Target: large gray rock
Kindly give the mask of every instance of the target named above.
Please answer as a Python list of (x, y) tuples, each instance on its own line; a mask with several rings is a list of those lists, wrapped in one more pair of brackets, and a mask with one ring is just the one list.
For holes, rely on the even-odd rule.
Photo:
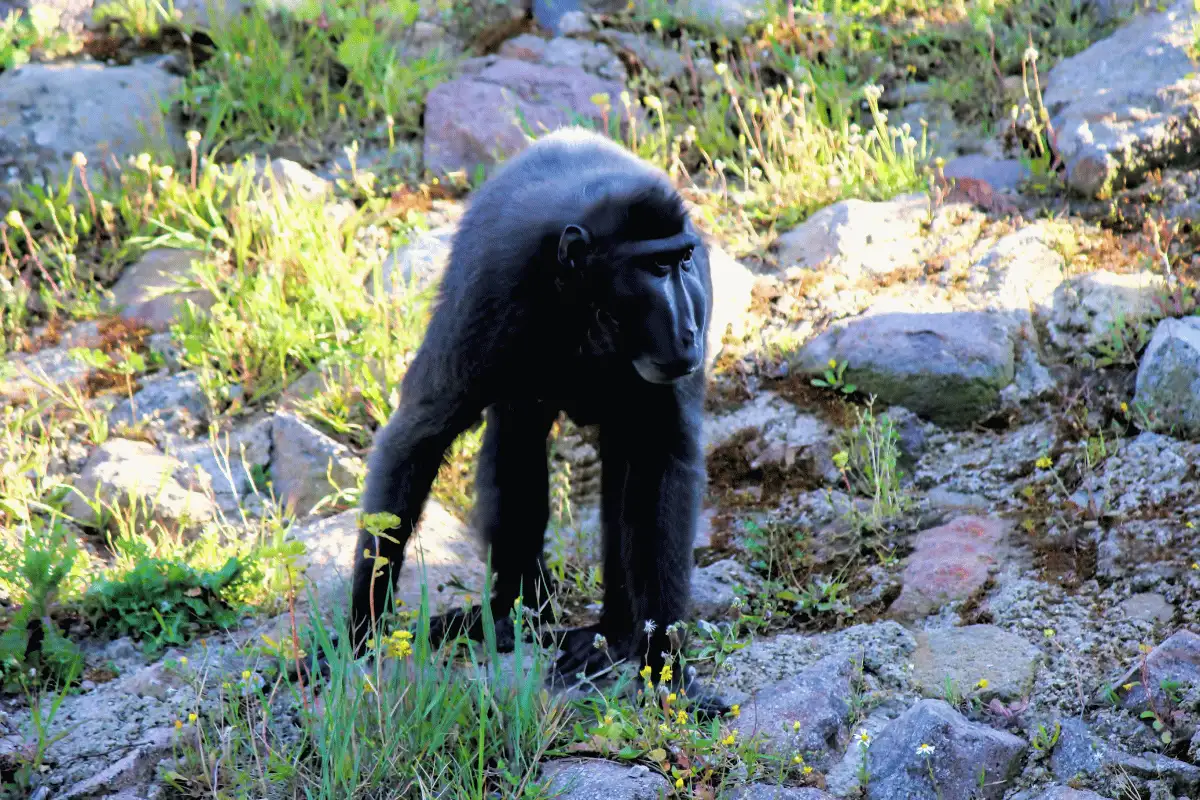
[(565, 800), (659, 800), (667, 795), (671, 785), (659, 774), (637, 766), (632, 767), (599, 759), (563, 759), (549, 761), (542, 766), (543, 779), (548, 779), (551, 796)]
[(877, 395), (884, 403), (900, 405), (940, 425), (953, 428), (964, 427), (987, 417), (999, 407), (1002, 390), (1012, 383), (1016, 372), (1013, 320), (1003, 313), (947, 310), (941, 313), (871, 313), (835, 323), (799, 351), (791, 368), (817, 376), (825, 370), (831, 358), (848, 365), (843, 378), (863, 392)]
[(768, 749), (784, 755), (800, 752), (809, 763), (819, 766), (826, 762), (831, 752), (845, 745), (849, 737), (848, 725), (851, 695), (851, 659), (838, 655), (832, 655), (784, 680), (760, 690), (752, 699), (741, 704), (741, 712), (732, 725), (745, 740), (757, 733), (763, 736)]
[(714, 242), (710, 242), (710, 267), (713, 295), (713, 309), (708, 331), (708, 344), (707, 359), (710, 367), (723, 349), (723, 339), (727, 334), (735, 340), (740, 339), (750, 331), (749, 309), (756, 277), (748, 268), (733, 258)]
[(307, 515), (321, 499), (339, 490), (353, 486), (364, 471), (362, 461), (355, 456), (349, 448), (327, 436), (290, 411), (282, 410), (276, 413), (272, 426), (272, 455), (270, 473), (276, 499), (285, 507), (292, 507), (297, 515)]
[(101, 512), (118, 509), (132, 518), (137, 529), (154, 522), (170, 532), (194, 533), (215, 515), (215, 507), (207, 495), (184, 488), (174, 477), (183, 464), (145, 442), (116, 438), (108, 440), (93, 452), (74, 484), (74, 491), (69, 495), (67, 513), (88, 525), (98, 524), (100, 520), (86, 501), (102, 501)]
[[(946, 679), (950, 679), (961, 693), (975, 693), (985, 704), (993, 698), (1006, 702), (1029, 696), (1042, 652), (1037, 647), (1020, 637), (991, 625), (970, 625), (958, 628), (938, 629), (915, 633), (918, 645), (913, 655), (914, 680), (919, 683), (926, 697), (942, 697)], [(972, 691), (985, 678), (988, 687)]]
[(182, 149), (184, 144), (179, 126), (160, 112), (158, 101), (166, 101), (179, 89), (182, 79), (152, 62), (112, 67), (94, 63), (58, 63), (54, 64), (31, 64), (0, 75), (0, 179), (10, 182), (37, 180), (48, 184), (61, 180), (72, 167), (71, 158), (76, 151), (84, 152), (94, 177), (103, 161), (111, 167), (110, 154), (123, 164), (125, 155), (161, 148)]
[[(417, 527), (406, 548), (404, 564), (394, 596), (409, 608), (416, 608), (420, 605), (422, 584), (428, 589), (431, 612), (436, 613), (460, 606), (465, 595), (482, 596), (484, 565), (478, 540), (467, 526), (431, 498), (426, 504)], [(306, 544), (302, 561), (307, 579), (312, 585), (322, 608), (343, 608), (349, 596), (349, 583), (358, 540), (358, 509), (352, 509), (327, 518), (312, 521), (294, 528), (288, 537)], [(464, 592), (456, 588), (460, 582), (468, 588)]]
[(930, 199), (924, 194), (910, 194), (887, 201), (875, 202), (852, 199), (839, 202), (818, 211), (800, 225), (778, 237), (772, 245), (781, 267), (821, 268), (841, 274), (852, 282), (865, 277), (881, 278), (898, 271), (915, 268), (923, 256), (923, 224), (930, 218)]
[(1178, 0), (1165, 11), (1142, 16), (1086, 50), (1057, 64), (1048, 74), (1044, 102), (1051, 115), (1057, 146), (1065, 161), (1069, 185), (1082, 194), (1098, 198), (1110, 197), (1113, 191), (1139, 182), (1148, 171), (1193, 158), (1200, 130), (1200, 78), (1188, 53), (1196, 38), (1192, 27), (1200, 17), (1190, 0)]
[(1188, 317), (1180, 319), (1171, 318), (1161, 321), (1156, 327), (1150, 342), (1142, 356), (1137, 373), (1134, 405), (1142, 408), (1167, 430), (1177, 435), (1192, 437), (1200, 436), (1200, 317)]
[[(869, 782), (867, 793), (868, 800), (893, 800), (897, 798), (922, 798), (935, 796), (926, 759), (932, 759), (934, 778), (943, 798), (979, 798), (983, 800), (999, 800), (1020, 769), (1022, 757), (1028, 746), (1025, 741), (1009, 733), (969, 721), (943, 701), (928, 699), (919, 702), (887, 726), (868, 747)], [(927, 744), (935, 748), (930, 756), (918, 755), (917, 747)], [(981, 770), (984, 775), (982, 792), (979, 787)]]
[(608, 94), (613, 116), (625, 114), (618, 98), (624, 86), (619, 82), (598, 77), (579, 67), (546, 65), (503, 57), (486, 64), (469, 65), (463, 76), (435, 87), (426, 97), (424, 156), (424, 167), (436, 175), (464, 169), (468, 178), (474, 178), (477, 166), (486, 168), (523, 150), (531, 140), (519, 119), (537, 136), (573, 124), (576, 116), (602, 125), (601, 108), (591, 101), (594, 95)]
[[(711, 32), (722, 32), (732, 36), (740, 36), (751, 26), (765, 19), (770, 5), (766, 0), (675, 0), (670, 7), (670, 14), (685, 26)], [(637, 0), (641, 5), (657, 9), (662, 7), (656, 3), (652, 5), (645, 0)]]
[(126, 268), (111, 289), (112, 297), (106, 307), (118, 310), (122, 318), (135, 323), (145, 325), (158, 332), (167, 330), (172, 323), (178, 320), (189, 302), (202, 311), (208, 310), (215, 302), (214, 296), (206, 289), (198, 288), (184, 289), (184, 281), (193, 280), (192, 266), (201, 255), (198, 251), (166, 248), (160, 248), (145, 253), (140, 260)]

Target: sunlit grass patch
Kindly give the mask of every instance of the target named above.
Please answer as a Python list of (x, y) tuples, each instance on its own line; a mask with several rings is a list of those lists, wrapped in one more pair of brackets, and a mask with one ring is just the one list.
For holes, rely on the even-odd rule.
[(189, 76), (179, 98), (185, 114), (199, 119), (214, 152), (229, 149), (236, 155), (254, 147), (282, 143), (331, 146), (352, 137), (388, 141), (393, 135), (416, 133), (424, 94), (448, 75), (449, 54), (410, 56), (397, 49), (398, 34), (416, 21), (420, 5), (414, 0), (393, 0), (379, 5), (358, 0), (304, 0), (293, 9), (274, 12), (261, 4), (214, 27), (209, 33), (213, 42), (213, 53)]

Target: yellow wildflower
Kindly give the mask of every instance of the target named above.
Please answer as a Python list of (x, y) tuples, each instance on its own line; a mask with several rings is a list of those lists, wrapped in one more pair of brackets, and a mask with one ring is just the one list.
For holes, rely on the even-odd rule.
[(740, 716), (740, 704), (733, 704), (730, 710), (730, 715), (736, 718)]
[(183, 724), (182, 720), (176, 719), (174, 723), (175, 728), (176, 730), (180, 730), (182, 728)]
[(672, 679), (673, 673), (671, 666), (669, 664), (665, 664), (661, 669), (660, 674), (660, 682), (668, 682)]
[(681, 710), (677, 712), (676, 719), (677, 724), (681, 725), (686, 724), (688, 718), (685, 710)]
[(976, 685), (977, 688), (982, 689), (987, 689), (990, 684), (989, 680), (985, 678), (981, 678)]

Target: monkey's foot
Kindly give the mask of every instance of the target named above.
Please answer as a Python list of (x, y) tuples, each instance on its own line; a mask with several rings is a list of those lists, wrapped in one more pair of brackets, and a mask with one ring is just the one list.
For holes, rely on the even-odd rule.
[(605, 642), (602, 637), (600, 626), (597, 624), (566, 631), (560, 643), (562, 653), (555, 665), (554, 676), (556, 681), (568, 684), (578, 680), (577, 673), (583, 673), (587, 678), (608, 668), (625, 658), (624, 648), (618, 643)]
[[(430, 617), (430, 642), (435, 648), (448, 638), (452, 639), (463, 636), (475, 641), (485, 641), (483, 612), (477, 607), (467, 611), (457, 609)], [(507, 617), (494, 618), (494, 629), (497, 648), (498, 652), (511, 652), (515, 646), (515, 637), (513, 621)]]
[(693, 713), (698, 717), (705, 720), (723, 716), (731, 710), (732, 706), (709, 684), (696, 677), (695, 667), (688, 667), (686, 675), (683, 679), (683, 686), (686, 697), (692, 701)]

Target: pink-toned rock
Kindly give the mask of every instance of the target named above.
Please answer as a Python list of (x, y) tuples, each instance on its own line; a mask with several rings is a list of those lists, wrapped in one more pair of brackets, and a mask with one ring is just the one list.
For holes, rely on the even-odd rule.
[(602, 79), (573, 66), (548, 66), (514, 58), (499, 58), (482, 69), (436, 87), (426, 96), (424, 164), (435, 175), (464, 169), (471, 178), (478, 165), (488, 166), (520, 152), (531, 141), (522, 124), (537, 135), (586, 120), (603, 126), (601, 110), (591, 99), (601, 92), (608, 95), (613, 114), (625, 114), (618, 97), (623, 89), (620, 82)]
[(113, 301), (124, 319), (146, 325), (156, 331), (165, 331), (177, 317), (187, 299), (206, 311), (214, 302), (214, 297), (206, 290), (174, 291), (179, 285), (180, 280), (189, 276), (193, 262), (200, 254), (189, 250), (162, 248), (149, 251), (136, 263), (126, 268), (112, 289)]
[(966, 516), (957, 518), (942, 526), (919, 533), (902, 577), (904, 588), (889, 610), (890, 615), (899, 618), (916, 618), (936, 612), (940, 607), (950, 602), (968, 599), (982, 589), (987, 580), (991, 566), (996, 563), (999, 550), (1008, 532), (1008, 524), (998, 519), (987, 517)]

